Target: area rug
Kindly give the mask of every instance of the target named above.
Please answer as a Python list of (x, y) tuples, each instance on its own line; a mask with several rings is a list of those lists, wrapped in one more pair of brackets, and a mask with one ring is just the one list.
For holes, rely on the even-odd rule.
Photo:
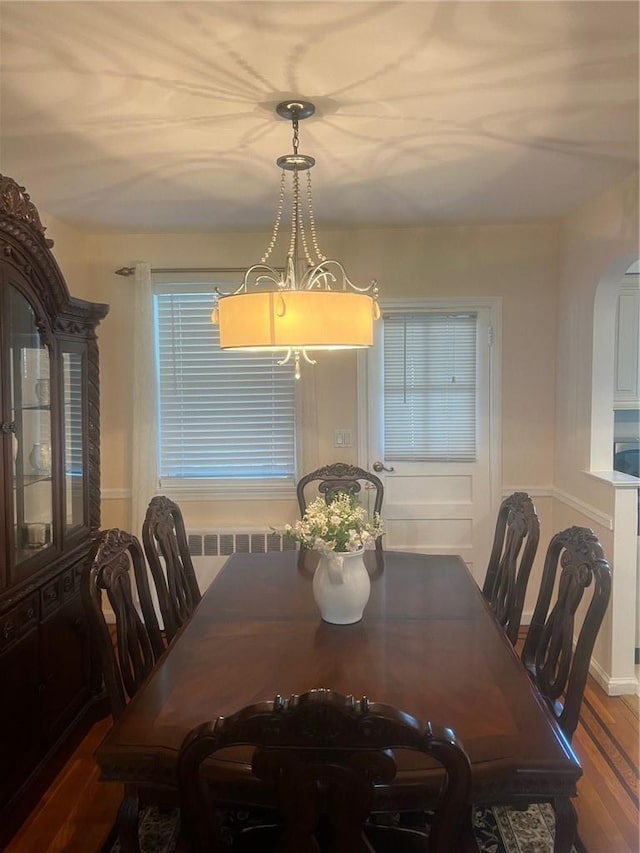
[[(552, 853), (555, 829), (554, 813), (550, 804), (534, 804), (521, 811), (507, 807), (477, 808), (474, 813), (474, 828), (481, 853)], [(142, 810), (139, 827), (140, 853), (174, 853), (178, 839), (180, 818), (178, 810), (160, 810), (155, 807), (148, 807)], [(249, 813), (239, 810), (228, 814), (228, 824), (238, 826), (250, 821)], [(120, 853), (120, 843), (111, 837), (103, 849), (103, 853)]]

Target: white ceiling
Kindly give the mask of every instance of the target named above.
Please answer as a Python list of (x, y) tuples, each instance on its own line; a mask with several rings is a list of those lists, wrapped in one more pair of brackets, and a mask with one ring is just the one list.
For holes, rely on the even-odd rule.
[(0, 2), (0, 171), (26, 186), (38, 208), (89, 231), (183, 231), (269, 227), (275, 215), (279, 178), (275, 158), (291, 151), (291, 125), (274, 114), (275, 103), (294, 95), (315, 101), (317, 114), (300, 125), (300, 151), (315, 156), (314, 201), (318, 226), (369, 226), (539, 219), (560, 216), (638, 168), (638, 3), (632, 2), (493, 0), (489, 2), (184, 2), (22, 2)]

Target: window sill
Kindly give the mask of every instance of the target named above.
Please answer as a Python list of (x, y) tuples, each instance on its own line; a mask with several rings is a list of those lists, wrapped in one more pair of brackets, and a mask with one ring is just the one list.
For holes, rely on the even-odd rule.
[(638, 489), (640, 485), (640, 478), (621, 472), (615, 471), (593, 471), (587, 470), (582, 472), (595, 479), (606, 482), (617, 489)]
[(296, 500), (295, 484), (291, 481), (262, 481), (220, 480), (204, 480), (161, 481), (159, 492), (177, 501), (256, 500)]

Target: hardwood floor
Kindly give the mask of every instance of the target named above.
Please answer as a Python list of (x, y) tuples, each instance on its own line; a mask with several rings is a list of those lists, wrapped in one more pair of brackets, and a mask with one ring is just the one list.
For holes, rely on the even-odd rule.
[[(579, 795), (575, 802), (578, 814), (580, 835), (587, 853), (640, 853), (638, 796), (639, 711), (639, 697), (609, 697), (590, 679), (586, 690), (580, 724), (574, 737), (574, 747), (585, 771), (578, 785)], [(67, 853), (99, 853), (113, 823), (123, 792), (118, 784), (99, 782), (93, 752), (110, 726), (110, 718), (95, 725), (57, 777), (37, 807), (6, 849), (6, 853), (43, 853), (63, 851)]]
[(50, 851), (64, 851), (68, 853), (99, 853), (113, 824), (122, 796), (122, 787), (116, 784), (100, 782), (98, 769), (93, 758), (93, 753), (110, 727), (113, 720), (109, 717), (94, 725), (54, 781), (30, 816), (6, 848), (7, 853), (43, 853)]
[(574, 736), (573, 746), (583, 767), (584, 775), (578, 784), (578, 797), (575, 802), (578, 815), (580, 836), (588, 853), (636, 853), (640, 852), (639, 805), (639, 697), (608, 697), (591, 679), (585, 693), (579, 726)]

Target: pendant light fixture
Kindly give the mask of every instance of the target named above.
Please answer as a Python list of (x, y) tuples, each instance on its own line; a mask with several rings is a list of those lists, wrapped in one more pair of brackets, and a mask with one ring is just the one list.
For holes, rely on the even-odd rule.
[[(280, 190), (276, 218), (270, 242), (260, 261), (246, 271), (242, 284), (230, 295), (216, 290), (212, 321), (220, 325), (220, 347), (225, 350), (283, 353), (279, 365), (294, 360), (296, 378), (300, 377), (300, 359), (315, 363), (310, 353), (320, 350), (352, 349), (373, 346), (373, 321), (379, 317), (378, 292), (376, 281), (365, 287), (354, 286), (340, 262), (326, 257), (319, 249), (313, 208), (310, 170), (316, 162), (313, 157), (299, 153), (298, 122), (312, 115), (316, 110), (312, 103), (300, 99), (279, 103), (275, 111), (282, 117), (291, 120), (293, 131), (293, 152), (278, 158), (277, 164), (281, 169)], [(281, 229), (287, 192), (287, 174), (291, 174), (291, 228), (285, 266), (280, 270), (270, 265)], [(301, 199), (300, 172), (306, 172), (306, 200)]]

